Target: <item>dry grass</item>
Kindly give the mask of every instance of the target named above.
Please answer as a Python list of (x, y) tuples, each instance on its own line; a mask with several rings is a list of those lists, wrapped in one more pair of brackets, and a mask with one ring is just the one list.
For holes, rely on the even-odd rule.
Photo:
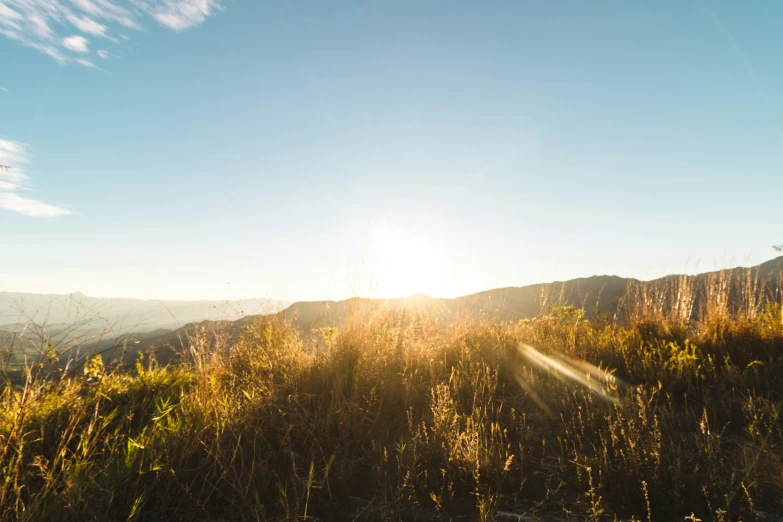
[(717, 294), (705, 301), (712, 310), (700, 324), (689, 323), (693, 301), (685, 282), (663, 294), (642, 296), (635, 315), (622, 324), (597, 318), (587, 322), (582, 311), (560, 307), (534, 320), (511, 324), (470, 323), (444, 324), (400, 313), (366, 314), (340, 328), (304, 337), (284, 323), (264, 320), (248, 327), (239, 342), (210, 332), (197, 333), (189, 342), (189, 364), (164, 369), (142, 360), (134, 372), (108, 371), (97, 357), (76, 375), (44, 380), (46, 357), (28, 367), (25, 386), (4, 386), (0, 402), (0, 517), (4, 520), (494, 520), (516, 515), (522, 520), (770, 520), (783, 510), (783, 425), (779, 416), (783, 390), (783, 327), (779, 305), (745, 301), (737, 311), (728, 309)]

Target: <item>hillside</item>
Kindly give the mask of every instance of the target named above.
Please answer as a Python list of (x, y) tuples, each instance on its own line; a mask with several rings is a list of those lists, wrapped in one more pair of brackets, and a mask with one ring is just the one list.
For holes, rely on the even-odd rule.
[[(356, 298), (339, 301), (296, 302), (278, 314), (302, 330), (336, 326), (344, 322), (348, 315), (367, 308), (402, 311), (418, 315), (426, 315), (450, 321), (465, 317), (497, 321), (515, 321), (531, 318), (555, 306), (571, 306), (584, 309), (588, 318), (598, 313), (613, 317), (631, 313), (642, 313), (636, 300), (628, 299), (633, 294), (648, 296), (652, 308), (657, 302), (663, 314), (686, 312), (689, 319), (699, 319), (710, 304), (707, 298), (712, 287), (725, 293), (726, 304), (731, 310), (743, 306), (743, 300), (759, 303), (776, 296), (780, 286), (778, 278), (783, 268), (783, 256), (756, 266), (736, 268), (693, 275), (671, 275), (648, 281), (605, 275), (517, 287), (498, 288), (452, 299), (434, 298), (419, 294), (399, 299), (372, 299)], [(240, 323), (245, 324), (254, 318), (246, 317)]]
[[(600, 315), (608, 319), (635, 321), (645, 318), (652, 319), (701, 320), (714, 307), (725, 307), (724, 313), (735, 315), (752, 312), (749, 308), (760, 310), (765, 302), (779, 299), (783, 274), (783, 255), (756, 266), (735, 268), (692, 275), (671, 275), (648, 281), (605, 275), (517, 287), (498, 288), (452, 299), (430, 297), (419, 293), (405, 298), (385, 299), (354, 298), (338, 301), (310, 301), (296, 302), (274, 315), (305, 334), (317, 329), (339, 327), (350, 317), (360, 320), (391, 311), (435, 319), (444, 322), (455, 322), (467, 319), (475, 321), (502, 322), (530, 319), (557, 306), (571, 306), (584, 309), (587, 319)], [(206, 322), (199, 326), (206, 328), (217, 327), (234, 338), (248, 325), (266, 316), (247, 316), (235, 321)], [(195, 331), (195, 323), (176, 331), (145, 339), (142, 347), (168, 344), (175, 345)]]
[[(329, 308), (332, 312), (353, 307), (374, 312), (355, 321), (353, 311), (335, 335), (308, 336), (271, 316), (254, 320), (238, 339), (227, 339), (219, 329), (200, 331), (183, 365), (162, 365), (145, 356), (128, 370), (106, 367), (99, 356), (63, 373), (44, 355), (0, 395), (0, 463), (7, 479), (0, 482), (0, 520), (91, 520), (428, 521), (432, 520), (621, 521), (783, 521), (783, 418), (779, 415), (783, 396), (783, 324), (780, 319), (780, 300), (755, 316), (727, 315), (724, 308), (710, 308), (708, 319), (684, 330), (658, 318), (624, 322), (578, 321), (579, 314), (557, 312), (519, 323), (422, 320), (387, 311), (395, 307), (434, 306), (437, 302), (420, 297), (386, 302), (354, 301)], [(299, 304), (295, 308), (319, 321), (321, 305)], [(708, 285), (707, 301), (722, 301), (721, 286)]]
[[(202, 321), (165, 334), (130, 335), (77, 345), (48, 344), (18, 367), (0, 370), (8, 390), (0, 401), (0, 463), (12, 479), (1, 485), (0, 519), (156, 520), (161, 512), (176, 520), (498, 520), (510, 514), (521, 520), (781, 520), (783, 426), (780, 419), (783, 332), (779, 258), (758, 266), (647, 281), (601, 276), (547, 284), (497, 289), (449, 300), (416, 295), (400, 299), (295, 303), (283, 311), (236, 320)], [(592, 320), (579, 321), (579, 314), (555, 306), (583, 307)], [(178, 359), (178, 343), (188, 339), (186, 357)], [(333, 326), (336, 331), (314, 333), (316, 329)], [(109, 364), (118, 356), (126, 365)], [(154, 358), (145, 350), (157, 345)]]

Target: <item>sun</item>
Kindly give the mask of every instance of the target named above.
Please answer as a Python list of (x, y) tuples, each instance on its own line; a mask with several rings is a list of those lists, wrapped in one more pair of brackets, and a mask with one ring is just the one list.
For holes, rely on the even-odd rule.
[(453, 287), (453, 276), (449, 259), (437, 248), (431, 238), (419, 237), (412, 231), (389, 225), (374, 227), (370, 237), (371, 257), (373, 261), (373, 273), (376, 286), (375, 293), (378, 298), (404, 297), (417, 293), (422, 293), (435, 297), (444, 297), (451, 296)]

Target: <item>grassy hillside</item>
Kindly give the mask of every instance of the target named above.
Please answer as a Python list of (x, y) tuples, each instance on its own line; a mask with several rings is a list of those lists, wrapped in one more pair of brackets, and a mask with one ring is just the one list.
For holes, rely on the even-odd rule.
[[(305, 337), (283, 317), (266, 317), (244, 324), (240, 336), (204, 327), (191, 330), (185, 364), (165, 368), (141, 358), (132, 373), (109, 372), (98, 356), (74, 371), (60, 371), (49, 352), (28, 367), (26, 386), (4, 388), (0, 410), (0, 518), (4, 520), (483, 520), (601, 520), (689, 521), (778, 520), (783, 510), (783, 378), (783, 324), (779, 303), (769, 301), (746, 307), (713, 306), (697, 321), (684, 314), (666, 314), (648, 303), (637, 303), (638, 315), (615, 320), (599, 315), (589, 319), (576, 307), (556, 307), (533, 319), (509, 322), (465, 318), (452, 322), (378, 307), (346, 314), (339, 329), (325, 328)], [(720, 303), (725, 295), (709, 294), (705, 298)]]
[[(499, 288), (453, 299), (434, 298), (423, 295), (416, 295), (405, 298), (376, 300), (355, 298), (341, 301), (296, 302), (277, 315), (305, 332), (315, 328), (334, 327), (344, 323), (347, 317), (371, 308), (378, 310), (400, 312), (440, 319), (449, 322), (460, 321), (466, 318), (497, 322), (530, 319), (557, 307), (569, 306), (584, 309), (587, 318), (601, 315), (633, 321), (649, 315), (677, 316), (689, 320), (699, 321), (711, 313), (710, 307), (723, 306), (729, 314), (742, 314), (744, 308), (758, 307), (762, 302), (779, 300), (781, 286), (779, 278), (783, 270), (783, 256), (753, 267), (738, 268), (692, 275), (672, 275), (649, 281), (643, 281), (615, 276), (596, 276), (565, 281), (519, 287)], [(250, 317), (238, 323), (244, 324), (255, 319)]]
[[(358, 318), (376, 314), (397, 313), (449, 323), (458, 323), (466, 321), (515, 322), (549, 313), (553, 308), (569, 306), (584, 310), (586, 319), (616, 320), (624, 323), (654, 320), (701, 322), (710, 315), (743, 316), (756, 313), (767, 302), (781, 301), (783, 256), (753, 267), (738, 268), (692, 275), (672, 275), (649, 281), (642, 281), (614, 276), (596, 276), (552, 283), (494, 289), (452, 299), (435, 298), (420, 294), (404, 298), (388, 299), (353, 298), (340, 301), (297, 302), (270, 317), (288, 323), (306, 336), (323, 328), (335, 328), (345, 324), (348, 317)], [(168, 346), (183, 349), (181, 341), (201, 329), (219, 329), (235, 340), (247, 325), (259, 320), (260, 316), (248, 316), (233, 322), (221, 321), (187, 325), (175, 332), (145, 338), (140, 348)]]

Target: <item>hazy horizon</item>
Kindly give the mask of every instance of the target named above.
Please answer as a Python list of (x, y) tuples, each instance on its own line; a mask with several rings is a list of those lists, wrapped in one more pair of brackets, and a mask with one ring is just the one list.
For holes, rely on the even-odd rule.
[(79, 290), (60, 292), (34, 292), (1, 288), (0, 293), (14, 293), (63, 296), (74, 295), (82, 295), (86, 297), (100, 299), (131, 299), (144, 301), (183, 302), (193, 303), (198, 302), (227, 302), (247, 300), (267, 300), (284, 303), (288, 305), (297, 302), (320, 301), (337, 301), (353, 298), (388, 299), (409, 297), (419, 294), (423, 294), (429, 297), (450, 299), (507, 287), (521, 287), (539, 284), (553, 283), (596, 276), (613, 276), (648, 281), (671, 275), (692, 275), (721, 270), (754, 266), (782, 257), (778, 255), (762, 257), (756, 261), (752, 261), (750, 256), (740, 261), (732, 261), (711, 267), (696, 263), (684, 270), (664, 273), (652, 276), (639, 277), (613, 273), (598, 273), (579, 275), (572, 277), (493, 287), (479, 289), (475, 291), (457, 295), (433, 295), (418, 291), (403, 295), (382, 296), (375, 294), (354, 294), (336, 298), (317, 298), (291, 299), (284, 296), (255, 296), (249, 295), (238, 297), (195, 298), (189, 299), (158, 297), (139, 297), (131, 295), (93, 295)]

